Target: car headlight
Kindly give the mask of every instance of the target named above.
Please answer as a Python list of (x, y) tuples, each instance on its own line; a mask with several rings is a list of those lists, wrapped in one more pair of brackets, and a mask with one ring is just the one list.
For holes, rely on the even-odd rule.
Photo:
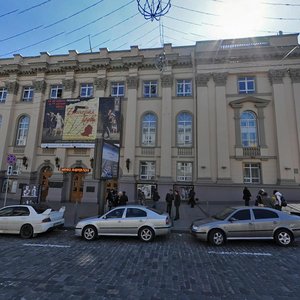
[(194, 225), (192, 225), (192, 230), (196, 231), (200, 228), (198, 226)]

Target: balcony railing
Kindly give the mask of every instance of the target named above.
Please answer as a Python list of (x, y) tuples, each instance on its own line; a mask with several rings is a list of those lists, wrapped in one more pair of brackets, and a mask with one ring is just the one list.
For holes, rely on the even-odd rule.
[(246, 157), (254, 157), (261, 156), (261, 152), (260, 147), (244, 147), (243, 150), (243, 156)]

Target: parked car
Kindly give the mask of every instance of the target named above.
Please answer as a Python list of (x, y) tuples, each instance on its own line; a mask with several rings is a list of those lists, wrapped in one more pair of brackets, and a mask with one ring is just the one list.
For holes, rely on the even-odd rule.
[(138, 236), (143, 241), (148, 242), (152, 241), (155, 236), (168, 234), (170, 232), (171, 222), (169, 215), (158, 211), (154, 209), (139, 205), (129, 205), (125, 206), (120, 206), (113, 209), (102, 216), (100, 216), (84, 219), (78, 222), (75, 229), (75, 236), (81, 236), (88, 241), (96, 239), (99, 236), (105, 235), (122, 236)]
[(246, 239), (250, 240), (255, 239), (262, 239), (260, 240), (272, 239), (282, 246), (287, 246), (291, 244), (295, 238), (300, 236), (300, 217), (270, 208), (258, 207), (230, 207), (208, 219), (196, 220), (191, 224), (191, 231), (192, 235), (203, 241), (208, 241), (212, 244), (218, 246), (224, 244), (226, 240), (231, 240)]
[(6, 206), (0, 209), (0, 233), (9, 234), (20, 234), (22, 238), (29, 238), (34, 237), (38, 234), (48, 231), (56, 227), (64, 225), (64, 215), (65, 207), (61, 207), (59, 211), (53, 211), (52, 209), (45, 206), (35, 205), (12, 205), (10, 206)]

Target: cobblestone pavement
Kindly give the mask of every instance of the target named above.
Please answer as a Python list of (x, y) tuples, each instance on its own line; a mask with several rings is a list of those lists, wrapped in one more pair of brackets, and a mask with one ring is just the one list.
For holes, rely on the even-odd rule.
[(264, 300), (281, 299), (299, 299), (300, 291), (300, 240), (291, 247), (283, 248), (271, 242), (230, 242), (222, 247), (214, 247), (196, 240), (187, 233), (173, 233), (166, 237), (158, 237), (151, 243), (144, 243), (135, 238), (127, 238), (105, 237), (89, 243), (74, 235), (74, 230), (56, 230), (25, 241), (17, 236), (0, 236), (0, 251), (1, 255), (0, 274), (0, 299), (36, 300), (41, 299), (136, 299), (181, 299), (206, 299), (210, 300), (225, 299), (260, 299)]

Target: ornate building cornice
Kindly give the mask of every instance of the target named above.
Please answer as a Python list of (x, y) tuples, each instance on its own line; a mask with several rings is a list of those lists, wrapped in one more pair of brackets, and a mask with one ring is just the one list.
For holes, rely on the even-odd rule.
[(211, 74), (197, 74), (196, 77), (196, 84), (198, 87), (203, 86), (207, 86), (207, 84), (211, 76)]
[(41, 92), (43, 94), (45, 93), (47, 84), (46, 84), (45, 80), (41, 80), (39, 81), (34, 81), (33, 84), (35, 91), (36, 92)]
[(228, 75), (227, 71), (222, 73), (213, 73), (212, 76), (216, 86), (225, 86), (226, 84), (227, 79)]
[(283, 83), (283, 77), (284, 77), (286, 73), (286, 69), (275, 69), (273, 70), (269, 70), (268, 75), (269, 79), (272, 85), (273, 84), (278, 84)]
[(107, 79), (105, 78), (97, 78), (94, 80), (94, 84), (97, 90), (105, 90), (107, 86)]
[(168, 87), (172, 87), (173, 83), (173, 76), (171, 75), (162, 75), (161, 78), (161, 85), (163, 88)]
[(5, 82), (5, 86), (10, 94), (17, 95), (19, 89), (19, 85), (17, 81), (13, 81), (15, 82)]
[(251, 96), (246, 96), (246, 97), (236, 100), (229, 102), (229, 105), (233, 108), (241, 108), (245, 102), (250, 102), (254, 103), (256, 107), (266, 107), (270, 102), (270, 100), (268, 100)]
[(74, 92), (76, 85), (76, 81), (73, 79), (63, 79), (62, 82), (64, 86), (64, 89), (65, 91), (69, 91)]
[(289, 74), (293, 83), (300, 83), (300, 68), (296, 69), (289, 69)]
[(138, 88), (138, 84), (139, 78), (136, 76), (130, 76), (128, 77), (127, 77), (126, 81), (128, 89), (136, 89)]

